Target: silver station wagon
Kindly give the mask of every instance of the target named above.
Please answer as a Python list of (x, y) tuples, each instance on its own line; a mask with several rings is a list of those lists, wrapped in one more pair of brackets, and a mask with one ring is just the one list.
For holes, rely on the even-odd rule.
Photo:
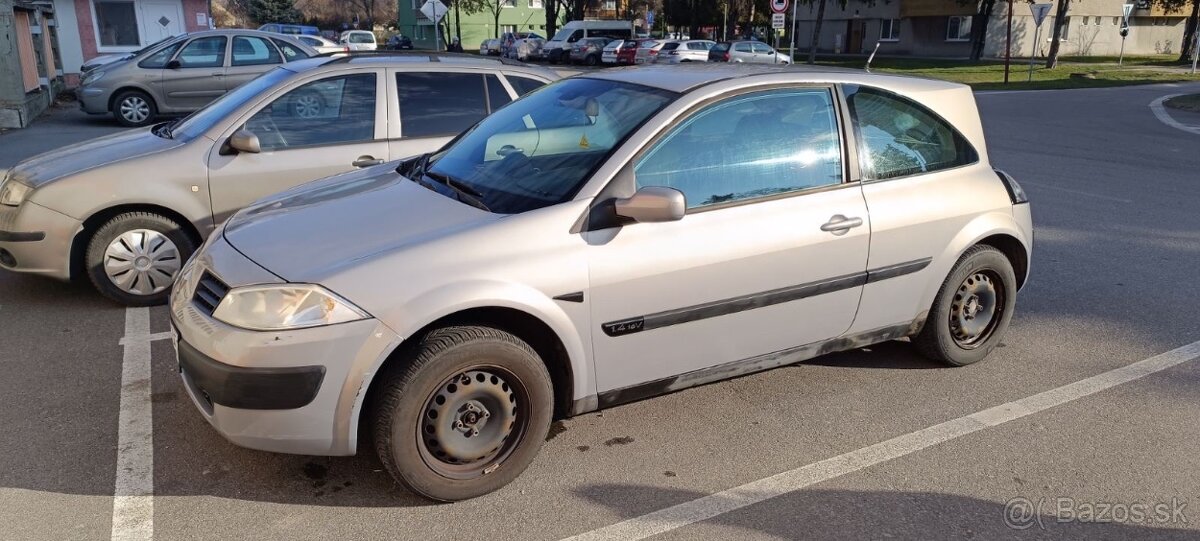
[(932, 359), (959, 366), (983, 360), (1003, 338), (1028, 271), (1033, 237), (1030, 207), (1017, 181), (991, 167), (974, 98), (968, 87), (939, 81), (847, 71), (815, 71), (719, 64), (595, 72), (549, 84), (496, 112), (437, 153), (323, 180), (261, 201), (230, 218), (185, 267), (169, 304), (184, 385), (203, 416), (228, 440), (254, 449), (315, 455), (350, 455), (368, 440), (394, 479), (427, 498), (449, 501), (478, 496), (508, 484), (532, 462), (555, 419), (883, 341), (906, 338)]

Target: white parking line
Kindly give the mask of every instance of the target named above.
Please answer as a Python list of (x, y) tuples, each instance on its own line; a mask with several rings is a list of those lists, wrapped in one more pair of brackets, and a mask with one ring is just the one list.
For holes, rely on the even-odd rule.
[(125, 541), (153, 539), (153, 450), (151, 384), (151, 342), (158, 336), (150, 334), (149, 308), (126, 309), (125, 337), (119, 342), (124, 346), (119, 416), (116, 478), (113, 505), (111, 539)]
[(1063, 386), (932, 426), (879, 443), (772, 476), (569, 538), (573, 540), (623, 540), (642, 539), (708, 519), (825, 481), (914, 453), (923, 449), (1052, 408), (1193, 360), (1200, 359), (1200, 340), (1153, 357)]

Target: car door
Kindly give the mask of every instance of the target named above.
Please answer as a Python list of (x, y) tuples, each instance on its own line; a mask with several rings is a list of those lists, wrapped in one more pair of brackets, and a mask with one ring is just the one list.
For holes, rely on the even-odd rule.
[(199, 109), (226, 91), (224, 79), (226, 62), (227, 36), (202, 36), (192, 40), (183, 46), (162, 72), (163, 97), (166, 107), (171, 110), (184, 111)]
[(751, 47), (751, 44), (747, 42), (742, 42), (738, 43), (735, 43), (732, 48), (732, 61), (750, 62), (754, 62), (754, 54)]
[(776, 61), (775, 51), (769, 46), (763, 43), (753, 43), (752, 47), (754, 54), (754, 61), (757, 63), (775, 63)]
[[(389, 101), (393, 105), (389, 130), (389, 154), (392, 159), (400, 159), (439, 149), (447, 142), (489, 114), (492, 108), (488, 98), (488, 86), (500, 84), (495, 74), (471, 70), (455, 71), (436, 71), (412, 69), (389, 69), (389, 79), (394, 82), (393, 93)], [(496, 108), (512, 99), (502, 86), (498, 86), (496, 92)]]
[(283, 63), (283, 56), (274, 44), (269, 40), (258, 36), (246, 35), (234, 35), (231, 42), (229, 67), (225, 71), (225, 78), (226, 90), (231, 90), (273, 68)]
[(638, 154), (625, 174), (633, 174), (637, 187), (664, 186), (682, 191), (687, 200), (687, 215), (677, 222), (639, 223), (588, 233), (594, 359), (600, 392), (629, 389), (719, 365), (752, 359), (769, 363), (772, 354), (837, 337), (852, 326), (864, 280), (870, 234), (868, 213), (859, 185), (846, 182), (844, 146), (831, 87), (799, 86), (768, 90), (746, 91), (701, 106)]
[[(250, 202), (309, 181), (352, 170), (356, 167), (380, 163), (387, 158), (386, 114), (382, 99), (376, 98), (385, 94), (382, 69), (354, 68), (332, 73), (324, 73), (301, 80), (273, 93), (253, 113), (248, 113), (222, 136), (209, 153), (210, 186), (214, 220), (219, 223)], [(236, 129), (245, 129), (257, 136), (261, 149), (259, 153), (231, 152), (225, 143)]]

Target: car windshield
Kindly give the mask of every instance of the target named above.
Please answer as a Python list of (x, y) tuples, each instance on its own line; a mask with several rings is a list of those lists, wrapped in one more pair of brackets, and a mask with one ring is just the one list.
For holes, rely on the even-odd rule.
[(426, 172), (430, 178), (465, 185), (494, 213), (515, 214), (563, 202), (572, 197), (594, 170), (642, 123), (677, 97), (674, 92), (621, 82), (584, 78), (572, 78), (544, 87), (504, 107), (483, 120), (448, 148), (431, 157)]
[(246, 102), (294, 74), (295, 73), (282, 67), (278, 67), (248, 82), (241, 85), (181, 120), (170, 130), (171, 136), (175, 138), (189, 140), (207, 131), (216, 123), (223, 119)]
[(576, 29), (570, 28), (563, 28), (556, 33), (553, 37), (551, 41), (564, 41), (570, 37), (575, 30)]

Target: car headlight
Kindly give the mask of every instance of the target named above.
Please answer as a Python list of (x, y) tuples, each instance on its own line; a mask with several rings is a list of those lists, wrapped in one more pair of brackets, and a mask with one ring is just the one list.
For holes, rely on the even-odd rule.
[(369, 317), (365, 312), (320, 286), (307, 284), (273, 284), (241, 287), (232, 289), (218, 305), (213, 314), (214, 318), (230, 325), (250, 330), (263, 331), (273, 331), (305, 328), (357, 321)]
[(81, 86), (87, 86), (94, 83), (98, 81), (105, 75), (105, 71), (97, 70), (93, 69), (93, 71), (88, 72), (81, 81)]
[(0, 204), (10, 206), (19, 206), (33, 189), (26, 185), (11, 179), (0, 181)]

